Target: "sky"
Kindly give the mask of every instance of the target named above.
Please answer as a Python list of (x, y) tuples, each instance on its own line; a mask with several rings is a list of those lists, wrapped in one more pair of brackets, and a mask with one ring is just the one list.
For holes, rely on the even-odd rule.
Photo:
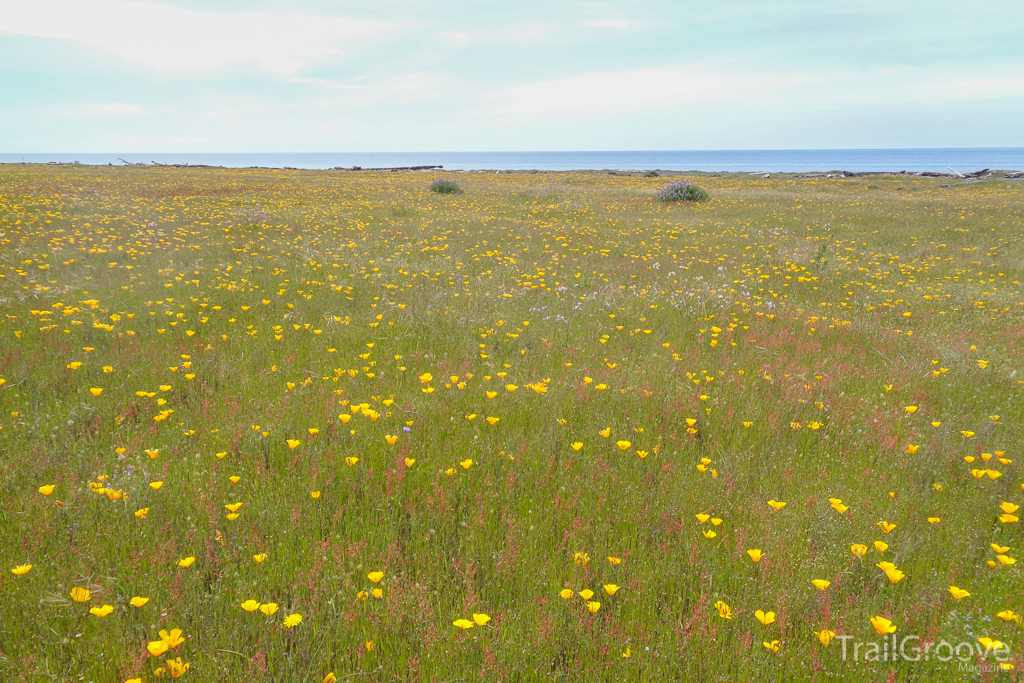
[(903, 0), (867, 1), (630, 0), (617, 2), (425, 0), (28, 0), (0, 0), (0, 153), (61, 152), (293, 152), (794, 149), (935, 147), (1024, 147), (1024, 4), (1018, 0), (963, 2)]

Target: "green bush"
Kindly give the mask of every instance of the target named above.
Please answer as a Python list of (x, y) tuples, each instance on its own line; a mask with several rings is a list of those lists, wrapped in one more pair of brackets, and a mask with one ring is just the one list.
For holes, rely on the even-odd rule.
[(459, 194), (463, 193), (463, 190), (455, 181), (446, 179), (437, 179), (431, 183), (428, 191), (441, 194)]

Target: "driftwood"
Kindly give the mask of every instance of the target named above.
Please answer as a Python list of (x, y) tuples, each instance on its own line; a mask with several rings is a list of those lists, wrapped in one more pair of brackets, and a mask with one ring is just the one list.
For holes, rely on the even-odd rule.
[(423, 165), (421, 166), (397, 167), (367, 168), (363, 168), (358, 166), (354, 166), (350, 168), (340, 167), (335, 167), (329, 170), (372, 171), (415, 171), (424, 170), (443, 169), (443, 165)]

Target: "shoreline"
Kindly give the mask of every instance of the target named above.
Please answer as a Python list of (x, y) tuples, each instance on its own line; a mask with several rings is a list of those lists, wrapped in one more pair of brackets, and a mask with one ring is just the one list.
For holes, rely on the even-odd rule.
[(992, 169), (988, 168), (962, 173), (952, 170), (948, 173), (933, 171), (849, 171), (836, 169), (827, 171), (716, 171), (653, 169), (581, 169), (561, 170), (539, 169), (444, 169), (443, 165), (423, 165), (400, 167), (363, 168), (358, 166), (317, 169), (282, 166), (230, 166), (203, 164), (166, 164), (155, 162), (125, 162), (121, 164), (93, 164), (76, 161), (66, 162), (49, 161), (45, 162), (0, 162), (0, 168), (18, 166), (111, 168), (121, 169), (162, 168), (193, 169), (295, 171), (321, 173), (386, 173), (399, 172), (481, 174), (522, 174), (527, 175), (580, 173), (635, 177), (654, 172), (661, 176), (695, 175), (704, 176), (745, 176), (807, 178), (852, 178), (882, 176), (915, 177), (971, 180), (975, 181), (995, 179), (1010, 180), (1024, 180), (1024, 171), (1012, 169)]

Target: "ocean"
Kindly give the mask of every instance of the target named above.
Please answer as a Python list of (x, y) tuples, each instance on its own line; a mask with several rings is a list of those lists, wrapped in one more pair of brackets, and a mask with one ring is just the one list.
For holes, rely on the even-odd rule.
[(1024, 170), (1024, 148), (948, 148), (796, 150), (693, 150), (667, 151), (502, 152), (254, 153), (183, 152), (179, 153), (0, 153), (0, 163), (19, 163), (76, 162), (99, 165), (130, 163), (146, 163), (204, 165), (238, 168), (253, 167), (320, 169), (361, 167), (368, 168), (440, 165), (447, 171), (490, 170), (651, 170), (719, 172), (786, 172), (867, 171), (950, 172), (951, 168), (963, 174), (984, 169)]

